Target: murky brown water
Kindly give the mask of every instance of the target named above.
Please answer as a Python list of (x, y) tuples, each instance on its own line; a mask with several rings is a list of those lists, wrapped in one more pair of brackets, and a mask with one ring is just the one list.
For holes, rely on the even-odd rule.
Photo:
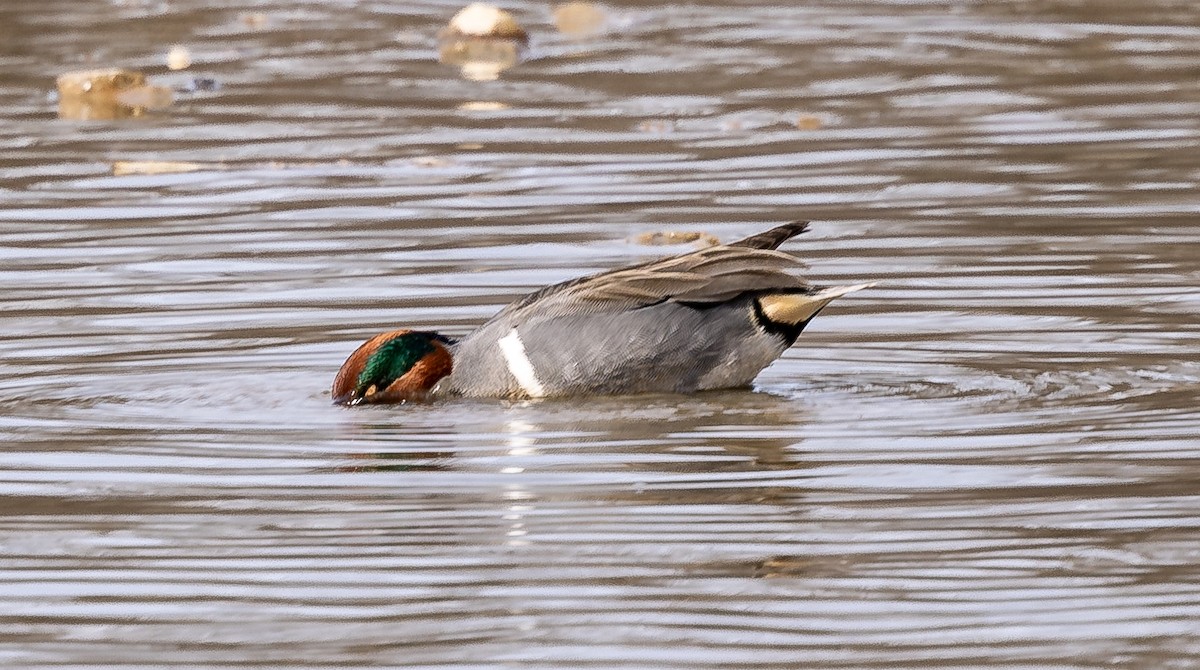
[[(609, 5), (609, 32), (581, 40), (556, 34), (546, 5), (511, 3), (533, 37), (530, 60), (491, 82), (466, 81), (436, 59), (433, 37), (457, 3), (46, 1), (0, 8), (0, 203), (0, 659), (6, 667), (211, 667), (732, 668), (1200, 668), (1200, 6), (1192, 2), (805, 3), (804, 7)], [(517, 294), (550, 282), (669, 251), (629, 243), (647, 230), (704, 230), (728, 240), (801, 216), (818, 222), (795, 244), (819, 282), (884, 282), (834, 305), (751, 392), (536, 403), (472, 402), (348, 410), (328, 405), (327, 385), (344, 356), (365, 337), (397, 324), (464, 333)], [(179, 94), (172, 109), (132, 121), (87, 123), (55, 119), (54, 76), (98, 64), (141, 68), (169, 87), (212, 76), (219, 91)], [(113, 176), (113, 161), (211, 162), (191, 174)], [(167, 73), (164, 54), (176, 42), (191, 48), (192, 68)]]

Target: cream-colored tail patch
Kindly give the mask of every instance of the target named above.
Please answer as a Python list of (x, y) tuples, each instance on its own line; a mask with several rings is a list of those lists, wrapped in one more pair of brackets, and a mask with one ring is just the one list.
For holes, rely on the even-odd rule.
[(806, 322), (835, 298), (853, 292), (874, 286), (876, 282), (856, 285), (832, 287), (823, 289), (813, 294), (777, 294), (760, 297), (759, 302), (764, 316), (771, 322), (794, 325)]

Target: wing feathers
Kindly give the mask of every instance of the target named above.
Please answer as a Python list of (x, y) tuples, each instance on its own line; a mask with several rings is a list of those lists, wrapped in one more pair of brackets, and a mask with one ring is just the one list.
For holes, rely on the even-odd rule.
[(636, 308), (669, 300), (693, 303), (716, 303), (731, 300), (742, 294), (772, 291), (803, 292), (810, 290), (808, 283), (791, 272), (804, 264), (791, 255), (773, 249), (783, 242), (807, 229), (806, 222), (794, 222), (745, 239), (731, 245), (711, 247), (694, 252), (582, 278), (545, 288), (509, 306), (498, 315), (516, 316), (526, 310), (544, 315), (613, 311)]

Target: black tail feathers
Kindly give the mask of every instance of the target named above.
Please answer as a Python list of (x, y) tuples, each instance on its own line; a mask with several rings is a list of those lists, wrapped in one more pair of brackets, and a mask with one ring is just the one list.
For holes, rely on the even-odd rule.
[(730, 244), (730, 246), (772, 250), (777, 248), (785, 241), (806, 231), (809, 225), (809, 221), (794, 221)]

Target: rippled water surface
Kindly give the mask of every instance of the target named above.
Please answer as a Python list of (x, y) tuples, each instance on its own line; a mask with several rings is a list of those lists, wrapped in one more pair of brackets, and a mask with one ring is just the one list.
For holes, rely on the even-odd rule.
[[(437, 60), (435, 37), (456, 3), (51, 0), (0, 7), (0, 204), (0, 663), (11, 667), (884, 668), (1200, 668), (1200, 106), (1200, 5), (1184, 1), (956, 3), (918, 1), (608, 5), (598, 34), (562, 35), (546, 4), (510, 4), (533, 38), (527, 59), (494, 81), (471, 81)], [(689, 247), (645, 247), (632, 240), (647, 231), (703, 231), (728, 241), (798, 217), (815, 221), (811, 232), (789, 244), (819, 283), (883, 282), (834, 304), (751, 391), (571, 401), (448, 401), (419, 406), (345, 409), (328, 405), (328, 385), (341, 360), (366, 336), (402, 324), (462, 335), (516, 296), (548, 283)], [(136, 119), (82, 122), (56, 118), (55, 75), (103, 65), (140, 69), (178, 92), (173, 106)], [(199, 169), (173, 174), (113, 174), (115, 161), (190, 161)], [(191, 68), (169, 72), (164, 55), (173, 43), (191, 50)]]

